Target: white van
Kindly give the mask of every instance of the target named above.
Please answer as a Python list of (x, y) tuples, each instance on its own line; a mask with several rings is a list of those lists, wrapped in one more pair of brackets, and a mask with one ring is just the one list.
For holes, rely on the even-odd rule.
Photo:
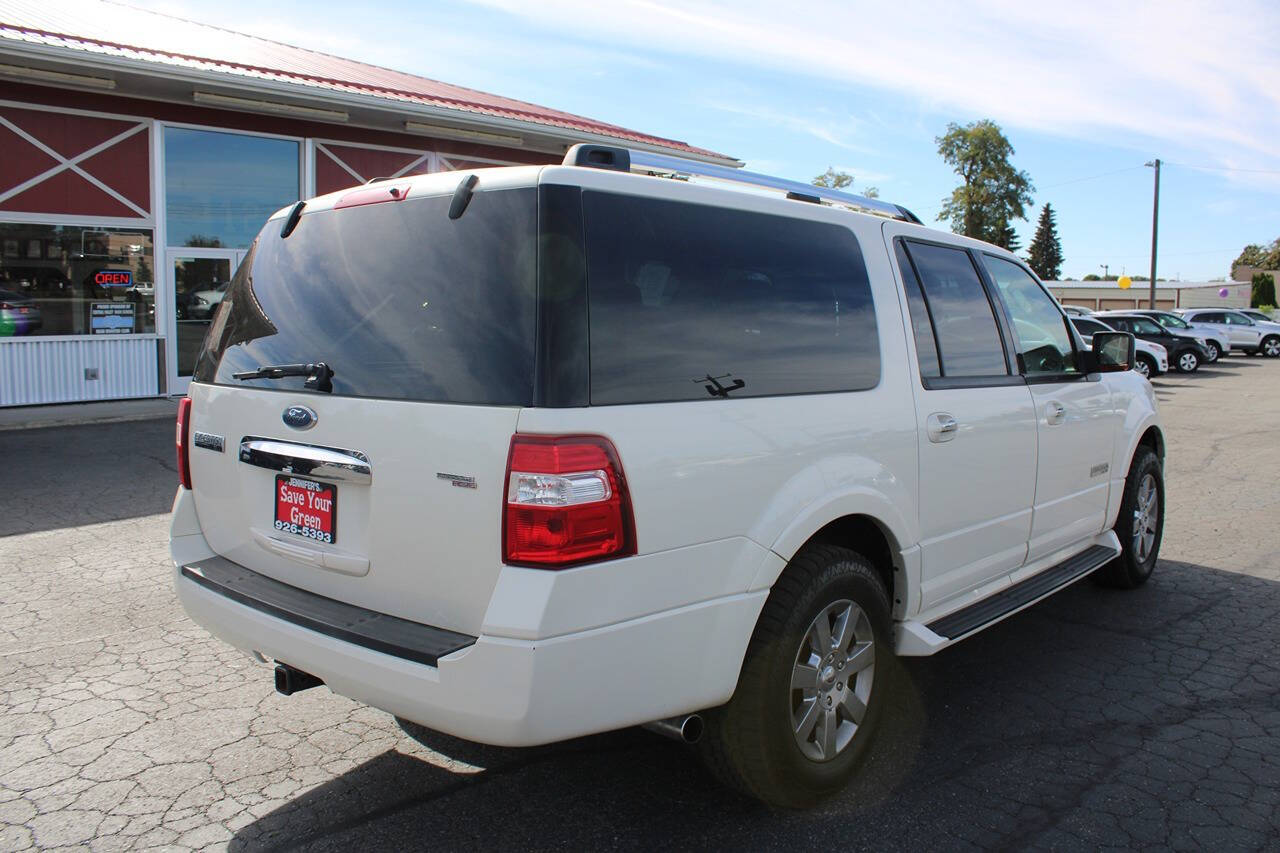
[[(926, 228), (902, 208), (880, 201), (623, 149), (580, 145), (561, 166), (500, 168), (386, 181), (302, 202), (268, 220), (217, 310), (177, 424), (181, 480), (171, 523), (176, 588), (188, 613), (215, 635), (276, 665), (282, 693), (318, 685), (459, 738), (510, 746), (540, 744), (638, 724), (656, 724), (697, 744), (725, 781), (775, 805), (804, 806), (841, 787), (854, 771), (882, 715), (897, 655), (931, 655), (1089, 574), (1119, 588), (1143, 584), (1155, 565), (1163, 523), (1163, 440), (1152, 387), (1135, 372), (1132, 336), (1100, 332), (1086, 349), (1055, 302), (1018, 258), (991, 245)], [(705, 183), (715, 178), (751, 183), (751, 193)]]

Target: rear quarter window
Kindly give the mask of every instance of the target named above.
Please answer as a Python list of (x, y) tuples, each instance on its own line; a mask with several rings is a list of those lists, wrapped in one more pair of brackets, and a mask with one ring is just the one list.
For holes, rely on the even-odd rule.
[(857, 239), (848, 228), (787, 217), (587, 190), (583, 195), (590, 325), (590, 401), (598, 405), (867, 390), (879, 382), (880, 356), (875, 315), (866, 268)]

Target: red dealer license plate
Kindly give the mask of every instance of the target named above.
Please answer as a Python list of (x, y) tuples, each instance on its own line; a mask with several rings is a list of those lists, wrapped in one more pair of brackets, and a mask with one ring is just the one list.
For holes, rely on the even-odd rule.
[(275, 513), (274, 527), (278, 530), (291, 533), (319, 542), (330, 544), (336, 541), (336, 486), (296, 476), (282, 474), (276, 476)]

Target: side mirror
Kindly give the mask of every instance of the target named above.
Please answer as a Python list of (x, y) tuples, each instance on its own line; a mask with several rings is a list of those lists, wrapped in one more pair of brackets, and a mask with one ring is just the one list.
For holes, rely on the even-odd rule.
[(1136, 363), (1135, 356), (1135, 339), (1133, 335), (1125, 332), (1099, 332), (1092, 336), (1092, 351), (1086, 354), (1087, 368), (1086, 372), (1092, 373), (1121, 372), (1131, 370)]

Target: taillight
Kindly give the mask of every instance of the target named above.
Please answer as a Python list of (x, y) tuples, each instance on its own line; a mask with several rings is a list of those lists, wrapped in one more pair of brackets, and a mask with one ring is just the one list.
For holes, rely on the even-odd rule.
[(583, 563), (632, 555), (636, 553), (633, 517), (625, 477), (613, 444), (600, 436), (548, 436), (516, 434), (512, 439), (507, 469), (507, 492), (503, 516), (503, 559), (508, 564), (548, 568), (562, 568)]
[(190, 397), (184, 397), (179, 403), (176, 425), (177, 466), (180, 477), (180, 483), (183, 488), (192, 489), (189, 455), (189, 442), (191, 414), (191, 401)]

